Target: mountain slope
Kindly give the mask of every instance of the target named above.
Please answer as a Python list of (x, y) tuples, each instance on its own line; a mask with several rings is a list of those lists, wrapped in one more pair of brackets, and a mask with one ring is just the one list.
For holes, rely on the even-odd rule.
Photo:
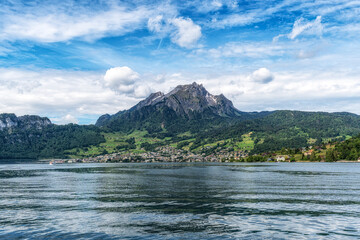
[(256, 142), (253, 152), (258, 153), (269, 151), (278, 150), (283, 147), (288, 148), (298, 148), (334, 139), (342, 140), (349, 136), (354, 136), (360, 133), (360, 115), (348, 113), (307, 112), (283, 110), (278, 110), (264, 117), (237, 123), (231, 126), (227, 127), (202, 135), (201, 138), (212, 137), (213, 141), (225, 139), (236, 138), (244, 134), (252, 132), (252, 139)]
[(72, 124), (64, 125), (58, 125), (52, 124), (48, 118), (42, 118), (38, 116), (24, 116), (18, 117), (14, 114), (0, 114), (0, 159), (27, 158), (31, 159), (59, 157), (65, 157), (64, 151), (76, 147), (85, 147), (91, 145), (95, 145), (105, 141), (104, 139), (99, 130), (99, 129), (94, 126), (81, 126)]

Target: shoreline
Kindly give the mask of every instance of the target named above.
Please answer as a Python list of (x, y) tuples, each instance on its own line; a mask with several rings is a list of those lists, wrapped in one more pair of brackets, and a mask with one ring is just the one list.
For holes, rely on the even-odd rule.
[(360, 163), (360, 161), (356, 160), (355, 161), (347, 160), (341, 160), (332, 162), (320, 161), (295, 161), (291, 162), (287, 161), (266, 161), (262, 162), (258, 161), (199, 161), (201, 160), (195, 161), (142, 161), (134, 161), (136, 160), (130, 161), (82, 161), (82, 159), (43, 159), (39, 160), (35, 160), (30, 163), (39, 164), (62, 164), (91, 163), (220, 163), (218, 164), (226, 163), (224, 164), (231, 163)]

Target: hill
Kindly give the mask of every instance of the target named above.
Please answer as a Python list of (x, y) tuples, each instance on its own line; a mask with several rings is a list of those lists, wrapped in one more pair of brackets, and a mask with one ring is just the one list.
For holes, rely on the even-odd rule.
[(76, 147), (85, 147), (91, 145), (95, 145), (105, 141), (104, 139), (99, 130), (99, 129), (94, 126), (81, 126), (73, 124), (65, 125), (58, 125), (52, 124), (48, 118), (42, 118), (38, 116), (22, 116), (18, 117), (14, 114), (0, 114), (0, 159), (5, 159), (24, 158), (28, 159), (49, 158), (59, 158), (66, 157), (63, 151)]
[(354, 136), (360, 133), (360, 116), (355, 114), (345, 113), (308, 112), (283, 110), (279, 110), (271, 113), (264, 117), (237, 123), (231, 126), (216, 130), (210, 133), (202, 134), (199, 138), (209, 138), (213, 141), (224, 139), (233, 139), (238, 140), (241, 135), (251, 132), (255, 144), (252, 153), (260, 153), (277, 150), (284, 148), (298, 148), (335, 140), (341, 141), (351, 136)]

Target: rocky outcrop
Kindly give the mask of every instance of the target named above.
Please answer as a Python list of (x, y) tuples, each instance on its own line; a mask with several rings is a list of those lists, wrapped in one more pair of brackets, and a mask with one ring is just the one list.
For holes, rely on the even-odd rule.
[(6, 114), (0, 114), (0, 131), (9, 130), (19, 129), (24, 130), (33, 128), (37, 129), (41, 129), (45, 126), (50, 125), (52, 124), (50, 120), (49, 119), (45, 117), (41, 117), (33, 115), (27, 115), (18, 117), (14, 114), (10, 114), (4, 113)]

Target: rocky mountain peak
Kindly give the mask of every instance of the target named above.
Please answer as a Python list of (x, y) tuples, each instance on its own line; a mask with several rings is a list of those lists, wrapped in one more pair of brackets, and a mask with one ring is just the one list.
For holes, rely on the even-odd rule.
[(179, 85), (174, 89), (167, 94), (166, 95), (166, 96), (170, 96), (178, 93), (179, 92), (186, 92), (190, 94), (195, 97), (198, 95), (202, 95), (204, 96), (209, 93), (207, 91), (202, 84), (197, 84), (195, 81), (194, 83), (186, 85)]
[(205, 111), (210, 111), (217, 115), (226, 116), (236, 116), (238, 110), (234, 108), (233, 103), (223, 95), (212, 95), (205, 89), (203, 85), (195, 82), (194, 83), (185, 85), (179, 85), (167, 94), (160, 92), (152, 93), (149, 97), (144, 100), (140, 102), (130, 110), (132, 111), (141, 109), (147, 106), (154, 106), (158, 107), (165, 106), (175, 111), (178, 115), (182, 116), (187, 115), (194, 113), (201, 113)]
[(137, 110), (142, 108), (146, 106), (154, 105), (163, 100), (165, 96), (165, 94), (161, 92), (155, 92), (157, 93), (152, 93), (145, 99), (141, 101), (136, 105), (132, 108), (130, 109), (133, 110)]
[(204, 88), (202, 84), (198, 84), (195, 82), (188, 85), (179, 85), (173, 90), (164, 96), (169, 100), (165, 102), (167, 106), (173, 109), (177, 112), (182, 113), (187, 115), (191, 112), (195, 112), (200, 113), (210, 109), (214, 114), (224, 116), (235, 116), (238, 110), (234, 108), (232, 102), (223, 95), (213, 95)]
[(174, 88), (173, 90), (166, 94), (159, 92), (152, 93), (146, 98), (130, 109), (125, 111), (119, 112), (114, 115), (105, 114), (99, 118), (96, 124), (98, 126), (102, 126), (116, 118), (120, 118), (131, 115), (138, 119), (146, 119), (145, 115), (150, 115), (157, 112), (160, 114), (167, 112), (167, 114), (174, 114), (179, 117), (192, 118), (212, 117), (216, 116), (227, 117), (237, 117), (240, 113), (233, 105), (231, 101), (227, 99), (224, 95), (213, 95), (206, 90), (203, 85), (195, 82), (194, 83), (185, 85), (180, 85)]

